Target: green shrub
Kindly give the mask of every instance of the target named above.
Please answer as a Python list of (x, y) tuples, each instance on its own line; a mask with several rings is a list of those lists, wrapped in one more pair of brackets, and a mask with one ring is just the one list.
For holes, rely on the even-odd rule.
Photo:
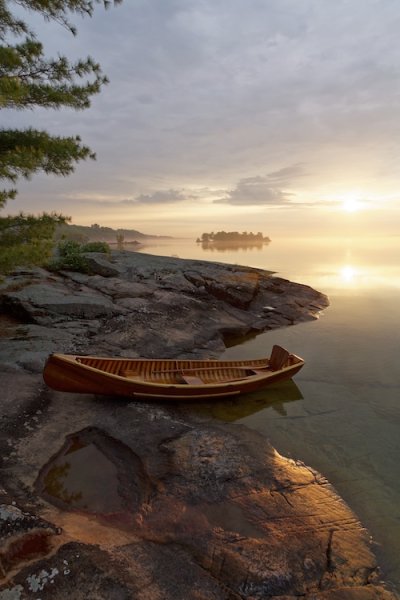
[(19, 243), (6, 248), (0, 248), (0, 274), (6, 274), (19, 267), (44, 266), (49, 256), (50, 256), (53, 244), (48, 240), (36, 240), (29, 243)]
[(54, 258), (48, 262), (47, 267), (49, 270), (57, 272), (63, 270), (79, 272), (86, 273), (90, 272), (89, 266), (86, 258), (81, 254), (77, 253), (62, 257)]
[(53, 240), (55, 229), (60, 223), (64, 223), (67, 218), (55, 213), (49, 214), (44, 213), (38, 216), (21, 213), (19, 215), (13, 216), (0, 217), (0, 273), (5, 275), (17, 267), (27, 267), (35, 265), (44, 266), (52, 252), (54, 245)]
[(99, 241), (91, 241), (93, 242), (88, 242), (82, 245), (81, 250), (83, 252), (99, 252), (103, 253), (110, 254), (110, 247), (108, 243), (107, 242)]
[(81, 252), (81, 247), (82, 247), (80, 243), (74, 240), (62, 240), (57, 246), (57, 250), (60, 257), (66, 257), (82, 253)]
[(109, 254), (110, 250), (109, 245), (105, 242), (90, 242), (82, 244), (74, 240), (63, 240), (57, 245), (58, 256), (51, 260), (48, 264), (48, 268), (53, 271), (68, 270), (86, 273), (90, 273), (90, 268), (87, 260), (84, 254), (87, 252), (101, 252)]

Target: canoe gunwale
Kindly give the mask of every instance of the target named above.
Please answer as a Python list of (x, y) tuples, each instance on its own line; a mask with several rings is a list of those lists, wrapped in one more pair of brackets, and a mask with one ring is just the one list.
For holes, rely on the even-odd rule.
[[(198, 390), (203, 390), (209, 387), (215, 388), (230, 387), (236, 387), (235, 383), (250, 381), (255, 382), (268, 379), (279, 374), (284, 374), (298, 368), (300, 364), (304, 363), (303, 359), (293, 354), (291, 355), (300, 361), (276, 371), (270, 369), (265, 371), (265, 373), (255, 373), (239, 379), (199, 384), (175, 383), (165, 383), (142, 379), (131, 379), (128, 377), (110, 373), (104, 370), (83, 363), (78, 360), (81, 357), (74, 355), (53, 354), (50, 356), (63, 361), (78, 366), (80, 370), (86, 370), (93, 373), (106, 375), (108, 379), (113, 379), (127, 383), (132, 383), (132, 387), (138, 385), (145, 387), (155, 387), (161, 389)], [(222, 361), (215, 360), (215, 364), (203, 370), (215, 370), (219, 368), (241, 368), (251, 370), (251, 366), (228, 365), (228, 366), (218, 364)], [(104, 358), (104, 360), (122, 360), (115, 358)], [(137, 359), (146, 361), (153, 362), (153, 359)], [(86, 358), (96, 358), (101, 359), (101, 357), (95, 357), (87, 356)], [(176, 362), (176, 361), (170, 358), (171, 362)], [(240, 361), (244, 363), (253, 361)], [(132, 358), (132, 363), (136, 360)], [(197, 369), (202, 371), (202, 368)], [(179, 370), (174, 371), (179, 373)]]
[[(290, 354), (290, 364), (275, 370), (268, 367), (269, 358), (250, 360), (229, 360), (225, 361), (180, 359), (151, 359), (73, 355), (54, 353), (49, 356), (43, 374), (45, 383), (51, 388), (60, 392), (83, 393), (99, 395), (124, 396), (131, 399), (135, 398), (167, 400), (214, 399), (245, 394), (265, 388), (273, 383), (293, 377), (304, 366), (304, 360), (296, 355)], [(194, 376), (192, 381), (169, 379), (159, 381), (151, 379), (152, 372), (169, 366), (165, 373), (175, 374), (188, 371), (194, 374), (198, 372), (198, 382)], [(206, 378), (202, 383), (202, 371), (215, 371), (215, 380)], [(131, 376), (120, 374), (129, 370), (131, 366)]]

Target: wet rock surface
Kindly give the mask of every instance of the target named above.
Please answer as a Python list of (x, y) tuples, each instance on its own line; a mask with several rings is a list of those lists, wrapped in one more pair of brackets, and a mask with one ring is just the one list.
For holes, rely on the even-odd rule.
[[(57, 350), (126, 355), (218, 355), (225, 335), (272, 328), (313, 317), (328, 301), (314, 290), (276, 278), (258, 270), (124, 253), (115, 255), (112, 275), (51, 274), (39, 269), (18, 272), (1, 285), (3, 316), (0, 320), (0, 376), (1, 402), (0, 455), (1, 464), (0, 511), (0, 600), (53, 599), (128, 600), (205, 600), (266, 598), (320, 600), (392, 600), (396, 595), (384, 588), (366, 531), (324, 478), (306, 465), (281, 457), (263, 437), (242, 427), (213, 420), (206, 404), (200, 409), (176, 404), (130, 403), (120, 398), (56, 393), (44, 387), (40, 373), (47, 352)], [(233, 409), (241, 411), (241, 399), (232, 401)], [(74, 295), (78, 309), (70, 309)], [(46, 285), (45, 295), (37, 288)]]
[[(282, 457), (260, 436), (241, 427), (234, 427), (193, 415), (190, 419), (175, 406), (128, 404), (113, 398), (96, 400), (92, 397), (72, 397), (66, 402), (63, 394), (50, 393), (47, 417), (33, 431), (24, 432), (8, 452), (4, 449), (3, 481), (9, 495), (19, 505), (29, 504), (44, 529), (50, 525), (49, 544), (35, 555), (23, 556), (19, 565), (7, 563), (3, 568), (6, 582), (0, 592), (21, 593), (17, 598), (67, 598), (73, 589), (73, 598), (279, 598), (283, 597), (326, 598), (354, 598), (394, 598), (382, 585), (368, 536), (352, 513), (322, 476), (304, 465)], [(101, 484), (101, 489), (92, 481), (93, 496), (87, 486), (87, 466), (79, 451), (92, 445), (114, 466), (114, 472), (88, 464)], [(52, 483), (63, 500), (51, 499), (43, 484), (53, 470)], [(80, 476), (82, 496), (71, 500), (71, 491), (78, 495)]]

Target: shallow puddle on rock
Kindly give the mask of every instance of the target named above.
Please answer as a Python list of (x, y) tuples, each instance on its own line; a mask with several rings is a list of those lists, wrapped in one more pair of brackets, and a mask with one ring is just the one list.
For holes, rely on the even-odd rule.
[(51, 532), (47, 531), (33, 531), (21, 535), (14, 540), (8, 544), (6, 549), (1, 554), (1, 564), (3, 575), (8, 575), (9, 571), (18, 565), (37, 557), (44, 556), (51, 551), (52, 543)]
[(54, 462), (43, 479), (43, 487), (46, 494), (68, 505), (72, 508), (77, 508), (92, 512), (114, 512), (122, 509), (121, 499), (118, 493), (118, 474), (116, 466), (92, 443), (86, 446), (70, 449), (67, 454), (59, 457)]
[(150, 486), (139, 458), (130, 448), (96, 428), (89, 428), (67, 437), (62, 449), (42, 468), (36, 483), (39, 493), (49, 502), (66, 510), (83, 512), (108, 518), (127, 519), (135, 512), (148, 495)]

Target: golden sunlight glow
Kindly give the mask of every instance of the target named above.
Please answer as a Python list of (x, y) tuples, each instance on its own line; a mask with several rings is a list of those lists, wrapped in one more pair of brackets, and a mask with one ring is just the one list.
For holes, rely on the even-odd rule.
[(341, 208), (345, 211), (351, 213), (352, 213), (356, 212), (362, 208), (362, 204), (356, 196), (352, 195), (343, 196)]
[(340, 274), (341, 278), (344, 282), (349, 283), (353, 282), (357, 274), (357, 270), (353, 267), (350, 265), (346, 265), (341, 269)]

